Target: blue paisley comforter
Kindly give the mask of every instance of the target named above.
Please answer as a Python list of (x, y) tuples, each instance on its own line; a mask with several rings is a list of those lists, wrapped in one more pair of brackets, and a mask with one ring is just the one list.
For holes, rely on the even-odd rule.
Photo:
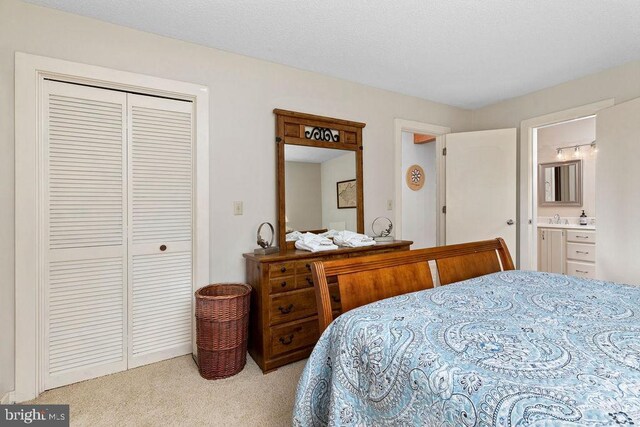
[(338, 425), (353, 426), (569, 426), (640, 425), (640, 288), (546, 273), (512, 271), (493, 274), (446, 286), (383, 300), (351, 311), (337, 318), (323, 334), (310, 357), (298, 385), (293, 422), (297, 426)]

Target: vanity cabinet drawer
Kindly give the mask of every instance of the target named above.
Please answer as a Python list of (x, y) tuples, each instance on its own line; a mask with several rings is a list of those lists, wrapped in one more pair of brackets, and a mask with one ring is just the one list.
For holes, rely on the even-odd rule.
[(571, 261), (567, 261), (567, 274), (574, 276), (588, 278), (595, 278), (595, 264), (591, 264)]
[(590, 244), (574, 243), (567, 243), (567, 259), (576, 260), (595, 262), (595, 245)]
[(269, 274), (270, 278), (280, 277), (294, 275), (295, 271), (294, 262), (286, 262), (284, 263), (275, 263), (270, 265), (269, 270)]
[(270, 293), (277, 293), (287, 291), (293, 291), (296, 287), (296, 281), (294, 275), (289, 277), (284, 277), (272, 279), (269, 281), (270, 285)]
[(275, 356), (299, 349), (314, 345), (318, 339), (319, 335), (319, 327), (317, 317), (312, 320), (291, 325), (284, 325), (271, 328), (271, 355)]
[(271, 309), (270, 323), (273, 325), (300, 319), (307, 317), (312, 316), (317, 314), (317, 307), (314, 289), (308, 288), (271, 296), (270, 311)]
[(567, 230), (567, 242), (586, 243), (596, 243), (596, 235), (595, 231), (591, 231)]

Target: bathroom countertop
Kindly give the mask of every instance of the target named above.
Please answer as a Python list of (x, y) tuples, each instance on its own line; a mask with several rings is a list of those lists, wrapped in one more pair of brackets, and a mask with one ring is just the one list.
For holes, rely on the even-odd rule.
[(596, 225), (589, 225), (569, 224), (565, 224), (559, 223), (561, 224), (538, 223), (537, 226), (539, 228), (546, 228), (567, 229), (571, 229), (588, 230), (592, 231), (596, 230)]

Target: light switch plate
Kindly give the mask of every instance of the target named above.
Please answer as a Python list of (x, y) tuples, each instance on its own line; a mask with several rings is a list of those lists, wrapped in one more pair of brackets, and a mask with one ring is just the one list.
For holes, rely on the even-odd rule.
[(234, 201), (233, 204), (233, 211), (234, 215), (242, 215), (243, 213), (243, 202), (241, 201)]

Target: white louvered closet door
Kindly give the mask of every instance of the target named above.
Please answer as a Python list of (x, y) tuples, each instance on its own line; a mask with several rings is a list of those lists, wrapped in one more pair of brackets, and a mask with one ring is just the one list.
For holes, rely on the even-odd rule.
[(193, 296), (192, 235), (193, 124), (192, 103), (181, 101), (129, 94), (128, 100), (129, 170), (129, 336), (129, 368), (185, 354), (191, 353), (192, 300)]
[(127, 265), (125, 224), (126, 218), (126, 94), (118, 92), (45, 80), (43, 111), (42, 201), (43, 205), (43, 244), (46, 269), (42, 273), (45, 324), (43, 354), (45, 389), (51, 388), (126, 369), (127, 365), (126, 334)]

